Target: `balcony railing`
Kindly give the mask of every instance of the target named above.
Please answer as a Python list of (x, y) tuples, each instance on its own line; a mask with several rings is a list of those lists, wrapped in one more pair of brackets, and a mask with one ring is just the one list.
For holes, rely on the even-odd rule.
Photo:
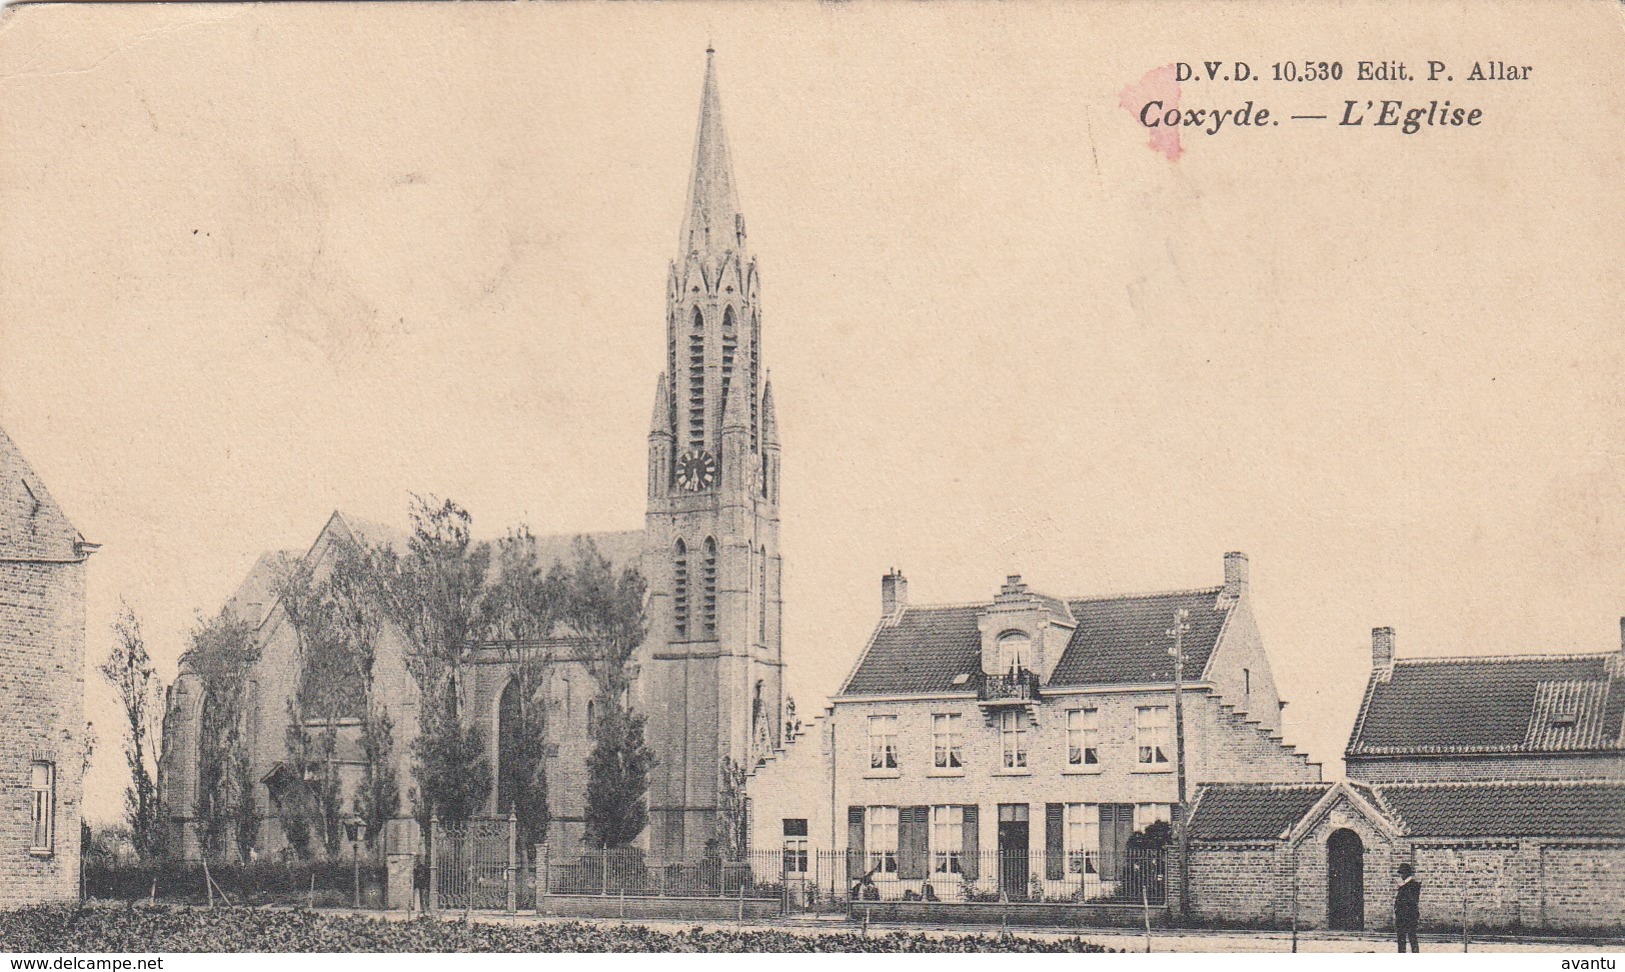
[(984, 676), (979, 696), (981, 702), (994, 705), (1011, 704), (1025, 704), (1035, 701), (1039, 696), (1039, 681), (1036, 673), (1023, 670), (1001, 675), (991, 674)]

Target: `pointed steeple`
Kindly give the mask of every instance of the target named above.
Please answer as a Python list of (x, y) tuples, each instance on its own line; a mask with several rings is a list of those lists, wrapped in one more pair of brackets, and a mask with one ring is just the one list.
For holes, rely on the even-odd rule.
[(657, 386), (651, 419), (650, 434), (670, 437), (671, 408), (667, 377), (663, 371), (658, 377)]
[(778, 448), (779, 442), (773, 398), (771, 380), (770, 376), (764, 381), (764, 390), (762, 398), (762, 437), (764, 446)]
[(733, 180), (731, 162), (723, 120), (714, 62), (714, 50), (708, 48), (691, 183), (680, 242), (680, 258), (696, 251), (706, 257), (718, 257), (728, 250), (743, 250), (743, 222)]

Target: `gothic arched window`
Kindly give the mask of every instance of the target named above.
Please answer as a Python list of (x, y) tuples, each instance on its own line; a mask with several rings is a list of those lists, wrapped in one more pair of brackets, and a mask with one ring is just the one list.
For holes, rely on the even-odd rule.
[(750, 411), (751, 437), (751, 447), (754, 452), (759, 448), (758, 429), (758, 417), (760, 380), (759, 375), (760, 353), (760, 322), (759, 313), (753, 310), (751, 316), (749, 351), (749, 384), (751, 396)]
[(692, 314), (692, 329), (689, 342), (689, 443), (694, 448), (703, 447), (705, 443), (705, 427), (704, 355), (705, 351), (704, 318), (700, 308), (694, 307)]
[(737, 333), (733, 307), (729, 306), (724, 310), (722, 344), (722, 402), (725, 409), (731, 383), (732, 369), (737, 348)]
[(758, 570), (758, 639), (760, 644), (766, 645), (766, 627), (768, 600), (767, 591), (767, 552), (764, 545), (760, 551)]
[(717, 547), (713, 538), (707, 537), (704, 544), (703, 579), (703, 636), (708, 639), (716, 637), (717, 605)]
[(686, 640), (689, 632), (689, 585), (687, 551), (684, 542), (680, 539), (676, 543), (674, 565), (673, 604), (677, 640)]

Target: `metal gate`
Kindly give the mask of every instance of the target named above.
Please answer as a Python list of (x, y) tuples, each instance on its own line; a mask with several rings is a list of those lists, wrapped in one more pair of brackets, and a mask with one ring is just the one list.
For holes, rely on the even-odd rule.
[(493, 818), (476, 818), (464, 823), (449, 824), (431, 820), (430, 847), (431, 910), (518, 910), (522, 889), (533, 893), (534, 883), (522, 881), (520, 862), (517, 855), (517, 822), (511, 817), (507, 819)]

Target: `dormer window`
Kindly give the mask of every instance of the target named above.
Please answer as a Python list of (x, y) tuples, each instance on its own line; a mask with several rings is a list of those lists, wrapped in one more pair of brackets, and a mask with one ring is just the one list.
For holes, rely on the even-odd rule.
[(1555, 728), (1567, 728), (1575, 726), (1577, 722), (1577, 715), (1573, 712), (1565, 712), (1554, 713), (1551, 718), (1551, 725)]
[(1011, 631), (1000, 635), (997, 642), (997, 674), (1014, 674), (1028, 670), (1031, 658), (1031, 640), (1025, 632)]

